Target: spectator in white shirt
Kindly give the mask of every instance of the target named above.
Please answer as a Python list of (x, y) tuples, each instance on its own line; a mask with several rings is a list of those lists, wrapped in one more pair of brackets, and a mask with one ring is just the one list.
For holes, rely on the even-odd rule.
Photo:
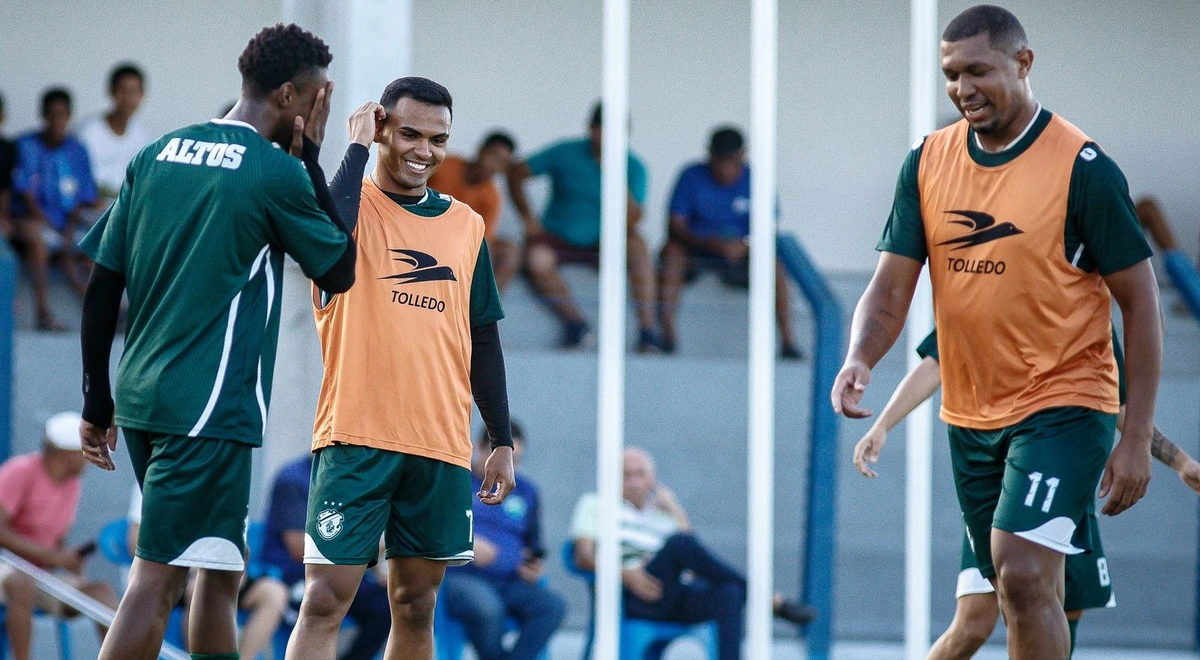
[(109, 94), (113, 101), (113, 106), (107, 113), (95, 116), (86, 122), (80, 130), (79, 135), (90, 156), (93, 176), (103, 199), (109, 202), (116, 198), (124, 178), (128, 164), (152, 138), (146, 128), (134, 117), (143, 100), (145, 79), (142, 70), (131, 63), (123, 63), (114, 68), (109, 77)]

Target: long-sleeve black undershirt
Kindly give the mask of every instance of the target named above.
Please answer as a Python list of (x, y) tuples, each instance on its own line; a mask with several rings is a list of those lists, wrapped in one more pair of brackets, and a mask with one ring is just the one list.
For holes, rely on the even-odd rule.
[(497, 323), (493, 322), (472, 328), (472, 350), (470, 379), (473, 397), (490, 437), (492, 448), (503, 446), (513, 447), (504, 358)]
[[(347, 237), (347, 244), (342, 256), (324, 273), (312, 279), (321, 290), (336, 293), (347, 291), (354, 283), (357, 250), (353, 235), (353, 224), (348, 224), (344, 219), (342, 205), (337, 204), (326, 182), (324, 173), (319, 163), (319, 146), (306, 137), (304, 139), (301, 159), (311, 180), (319, 206)], [(354, 207), (355, 219), (357, 216), (357, 203)]]
[(112, 346), (115, 337), (125, 283), (124, 275), (95, 263), (84, 295), (81, 328), (81, 348), (83, 367), (83, 383), (84, 405), (81, 416), (86, 421), (100, 428), (108, 428), (113, 422), (114, 407), (109, 377), (109, 365)]

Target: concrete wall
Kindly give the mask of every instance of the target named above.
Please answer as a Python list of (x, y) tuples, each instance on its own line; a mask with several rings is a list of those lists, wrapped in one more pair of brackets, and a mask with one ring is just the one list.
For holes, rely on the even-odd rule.
[[(783, 226), (798, 233), (824, 269), (859, 272), (874, 265), (873, 246), (890, 206), (896, 172), (908, 146), (908, 3), (901, 0), (866, 3), (790, 0), (780, 3), (779, 157)], [(1124, 167), (1134, 193), (1160, 196), (1187, 250), (1195, 253), (1200, 232), (1200, 193), (1188, 173), (1200, 147), (1200, 69), (1180, 64), (1199, 60), (1200, 3), (1184, 0), (1132, 3), (1115, 0), (1014, 1), (1007, 3), (1024, 21), (1037, 57), (1032, 80), (1037, 97), (1093, 135)], [(307, 10), (295, 13), (337, 43), (337, 21), (318, 18), (341, 4), (325, 0), (219, 0), (207, 3), (114, 0), (103, 7), (84, 0), (0, 3), (2, 88), (9, 107), (9, 134), (36, 125), (37, 96), (46, 85), (64, 82), (76, 92), (79, 116), (99, 111), (106, 105), (104, 76), (114, 62), (130, 58), (145, 65), (151, 82), (143, 118), (156, 133), (211, 116), (238, 93), (236, 56), (257, 28), (282, 19), (284, 3)], [(526, 152), (562, 137), (579, 134), (600, 91), (601, 2), (446, 0), (413, 0), (412, 72), (442, 80), (457, 97), (453, 148), (470, 152), (486, 130), (500, 126), (513, 131)], [(749, 2), (644, 0), (632, 3), (631, 87), (632, 145), (649, 163), (652, 184), (645, 230), (654, 243), (662, 238), (666, 200), (680, 164), (702, 155), (708, 132), (717, 124), (749, 122)], [(965, 0), (942, 1), (939, 27), (971, 3)], [(940, 98), (941, 117), (953, 113), (946, 99)], [(335, 116), (331, 130), (341, 131), (342, 122)]]

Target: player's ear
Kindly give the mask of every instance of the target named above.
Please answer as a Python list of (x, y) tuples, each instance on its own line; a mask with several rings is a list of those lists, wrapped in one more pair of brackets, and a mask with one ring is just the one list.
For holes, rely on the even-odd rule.
[(375, 124), (375, 132), (373, 142), (381, 144), (385, 142), (384, 136), (385, 130), (385, 125), (388, 120), (386, 114), (383, 119), (376, 119)]
[(290, 80), (279, 87), (276, 91), (276, 97), (280, 106), (285, 108), (290, 106), (298, 97), (298, 92), (294, 84)]

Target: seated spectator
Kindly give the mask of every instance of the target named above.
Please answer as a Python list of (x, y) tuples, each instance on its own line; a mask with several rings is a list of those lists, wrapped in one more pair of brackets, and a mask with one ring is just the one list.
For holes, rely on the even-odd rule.
[(1200, 319), (1200, 272), (1195, 264), (1179, 246), (1164, 212), (1155, 199), (1147, 197), (1139, 200), (1136, 205), (1136, 211), (1139, 219), (1145, 230), (1161, 251), (1165, 269), (1173, 284), (1181, 296), (1181, 300), (1175, 309), (1180, 312), (1190, 310), (1195, 318)]
[[(6, 237), (12, 237), (12, 224), (9, 212), (11, 201), (12, 177), (16, 161), (16, 145), (11, 141), (6, 139), (0, 133), (0, 229)], [(0, 96), (0, 127), (4, 125), (5, 117), (4, 96)]]
[[(670, 489), (657, 482), (652, 458), (644, 449), (629, 447), (624, 452), (623, 502), (620, 514), (620, 533), (624, 613), (628, 617), (678, 623), (691, 624), (712, 620), (717, 624), (719, 660), (741, 659), (746, 591), (745, 578), (704, 546), (691, 531), (688, 516)], [(573, 517), (574, 560), (581, 569), (594, 570), (599, 526), (597, 493), (587, 493), (578, 500)], [(777, 617), (802, 625), (812, 620), (816, 613), (811, 607), (787, 600), (777, 593), (774, 597), (774, 612)]]
[[(304, 589), (304, 556), (306, 516), (313, 456), (307, 452), (304, 456), (284, 465), (275, 477), (265, 522), (263, 561), (279, 569), (291, 596), (290, 605), (293, 610), (289, 618), (294, 621)], [(351, 645), (338, 655), (340, 660), (356, 660), (372, 658), (378, 654), (387, 640), (391, 624), (391, 614), (386, 584), (375, 571), (368, 571), (368, 576), (361, 581), (356, 595), (347, 612), (357, 626), (357, 633)]]
[[(476, 499), (473, 507), (474, 561), (466, 566), (448, 568), (441, 592), (451, 616), (464, 622), (468, 636), (480, 660), (533, 660), (541, 653), (560, 624), (566, 611), (563, 598), (539, 583), (544, 573), (544, 550), (540, 536), (540, 498), (537, 486), (527, 475), (519, 474), (513, 491), (501, 506), (489, 506)], [(485, 428), (478, 436), (472, 462), (472, 488), (480, 490), (490, 449), (490, 438)], [(525, 449), (524, 436), (518, 424), (512, 422), (514, 466), (518, 468)], [(506, 617), (513, 617), (519, 624), (519, 636), (510, 650), (503, 648)]]
[(76, 237), (82, 235), (84, 219), (81, 214), (84, 209), (97, 203), (98, 198), (87, 152), (82, 143), (68, 133), (72, 103), (70, 94), (62, 87), (47, 90), (41, 100), (42, 129), (17, 139), (17, 163), (14, 171), (11, 209), (15, 234), (30, 270), (37, 311), (37, 329), (57, 331), (66, 329), (54, 317), (50, 309), (46, 286), (50, 249), (60, 248), (64, 272), (71, 287), (82, 297), (90, 270), (90, 261), (76, 247)]
[(132, 160), (152, 139), (151, 134), (135, 116), (144, 97), (144, 73), (136, 66), (126, 63), (117, 66), (110, 74), (108, 91), (113, 103), (110, 110), (85, 122), (79, 132), (79, 136), (88, 151), (93, 176), (104, 206), (115, 200), (124, 181), (127, 167)]
[[(11, 458), (0, 465), (0, 546), (44, 569), (56, 570), (57, 576), (76, 589), (111, 608), (117, 608), (117, 599), (108, 583), (87, 580), (82, 573), (84, 559), (95, 547), (94, 543), (74, 548), (64, 548), (64, 540), (75, 520), (81, 488), (81, 475), (86, 465), (80, 446), (79, 430), (80, 416), (73, 412), (63, 412), (52, 417), (45, 426), (44, 444), (41, 451)], [(0, 603), (7, 608), (5, 623), (14, 660), (30, 660), (34, 608), (55, 616), (74, 616), (75, 612), (39, 589), (33, 578), (19, 571), (0, 564)], [(98, 628), (102, 637), (107, 630)]]
[[(559, 271), (560, 263), (584, 263), (596, 267), (599, 262), (601, 211), (601, 177), (602, 107), (597, 103), (592, 114), (587, 138), (559, 141), (509, 169), (509, 189), (514, 205), (524, 222), (526, 243), (525, 265), (533, 287), (548, 303), (563, 325), (561, 346), (569, 349), (586, 347), (593, 337), (583, 314), (575, 303)], [(638, 352), (659, 351), (659, 338), (654, 329), (655, 285), (653, 267), (647, 245), (636, 228), (642, 216), (648, 185), (647, 169), (641, 160), (631, 151), (628, 155), (627, 247), (628, 265), (639, 323)], [(523, 191), (526, 178), (548, 174), (551, 187), (550, 199), (540, 221), (533, 212)]]
[(521, 259), (520, 251), (514, 243), (497, 235), (501, 218), (501, 196), (494, 180), (497, 174), (508, 171), (515, 148), (515, 143), (509, 135), (495, 131), (484, 138), (474, 160), (469, 161), (458, 156), (448, 155), (429, 180), (428, 185), (438, 191), (448, 194), (469, 206), (483, 217), (485, 224), (485, 235), (494, 270), (497, 288), (502, 293), (519, 268)]
[[(243, 573), (238, 596), (238, 610), (249, 613), (246, 622), (241, 626), (238, 650), (241, 658), (254, 659), (265, 650), (271, 642), (287, 608), (288, 595), (287, 588), (282, 582), (268, 575), (263, 575), (252, 578)], [(142, 514), (142, 493), (135, 483), (132, 493), (128, 515), (129, 527), (127, 538), (130, 554), (135, 555)], [(197, 572), (194, 568), (189, 573), (184, 590), (177, 604), (185, 609), (180, 622), (180, 633), (186, 647), (189, 639), (189, 613)]]
[[(669, 206), (668, 239), (660, 254), (660, 315), (664, 352), (672, 353), (677, 345), (676, 314), (682, 286), (696, 277), (701, 269), (712, 269), (725, 284), (745, 288), (749, 283), (749, 255), (750, 171), (745, 162), (744, 140), (742, 134), (732, 127), (723, 127), (711, 135), (708, 161), (690, 164), (682, 170), (674, 189)], [(796, 346), (791, 319), (788, 283), (782, 264), (776, 263), (776, 314), (781, 340), (781, 357), (797, 360), (803, 356)]]

